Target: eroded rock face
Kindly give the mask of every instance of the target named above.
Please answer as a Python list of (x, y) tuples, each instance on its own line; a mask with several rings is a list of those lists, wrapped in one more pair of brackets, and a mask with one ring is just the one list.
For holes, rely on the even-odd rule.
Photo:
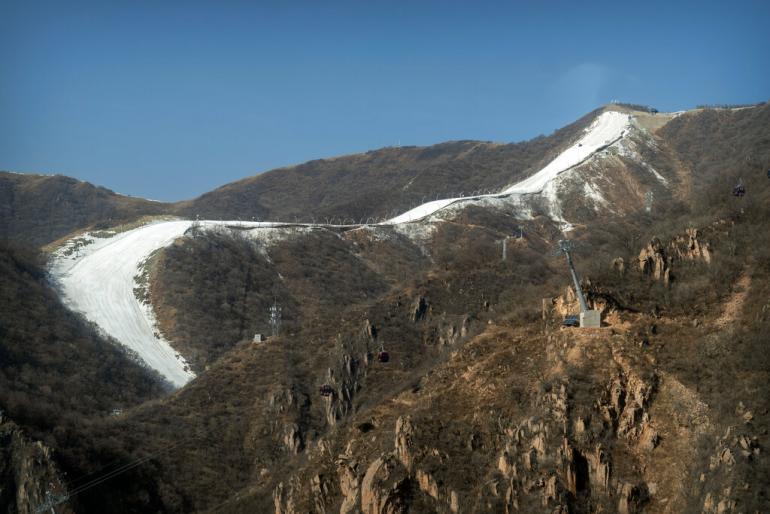
[(619, 273), (621, 276), (625, 274), (625, 260), (621, 257), (619, 257), (612, 260), (611, 264), (611, 268)]
[(638, 259), (640, 271), (650, 276), (656, 280), (662, 280), (667, 287), (671, 279), (671, 270), (674, 262), (684, 260), (694, 261), (699, 260), (709, 264), (712, 258), (710, 243), (699, 240), (697, 228), (687, 228), (685, 236), (679, 236), (670, 241), (667, 247), (657, 237), (652, 239), (640, 252)]
[(399, 417), (396, 423), (395, 450), (400, 461), (407, 470), (411, 470), (413, 461), (413, 439), (415, 430), (410, 417)]
[[(545, 319), (550, 315), (555, 314), (560, 320), (569, 315), (573, 315), (580, 312), (580, 304), (574, 289), (572, 286), (567, 286), (559, 297), (543, 299), (543, 315)], [(584, 279), (581, 284), (589, 309), (601, 311), (602, 317), (616, 309), (614, 303), (606, 297), (602, 295), (600, 291), (594, 290), (589, 280)]]
[(327, 383), (333, 387), (334, 391), (332, 395), (325, 397), (325, 411), (327, 423), (332, 426), (337, 424), (338, 421), (344, 417), (351, 411), (353, 398), (360, 387), (359, 382), (359, 375), (365, 373), (365, 369), (361, 365), (361, 361), (352, 354), (347, 353), (342, 355), (342, 359), (339, 366), (335, 369), (329, 369), (327, 373)]
[(271, 414), (271, 421), (268, 427), (258, 424), (251, 426), (245, 442), (248, 449), (252, 441), (269, 434), (290, 454), (295, 455), (303, 451), (305, 447), (305, 438), (302, 428), (303, 419), (307, 416), (307, 410), (310, 405), (309, 398), (292, 387), (279, 387), (268, 394), (268, 408)]
[(355, 459), (348, 455), (340, 457), (337, 461), (337, 471), (342, 499), (340, 510), (340, 514), (351, 514), (357, 511), (358, 504), (360, 499), (360, 482), (358, 477), (359, 465)]
[(665, 252), (664, 246), (658, 238), (653, 238), (640, 252), (638, 259), (640, 271), (656, 280), (663, 280), (667, 286), (670, 280), (670, 265), (669, 260)]
[(407, 512), (408, 491), (410, 486), (408, 473), (399, 460), (394, 454), (388, 454), (374, 460), (367, 469), (361, 484), (361, 507), (363, 514), (401, 514)]
[(283, 443), (287, 450), (294, 454), (299, 453), (304, 447), (304, 445), (299, 427), (295, 422), (284, 427)]
[[(369, 413), (373, 428), (364, 431), (343, 426), (346, 450), (325, 470), (315, 469), (298, 479), (296, 490), (285, 485), (274, 492), (284, 514), (301, 506), (297, 512), (384, 513), (416, 512), (471, 513), (494, 512), (517, 513), (620, 512), (630, 514), (645, 512), (679, 512), (686, 505), (680, 498), (683, 488), (665, 483), (680, 475), (651, 475), (647, 469), (670, 457), (671, 445), (664, 446), (681, 426), (671, 411), (671, 398), (681, 398), (682, 392), (672, 388), (669, 376), (649, 358), (649, 350), (635, 343), (633, 334), (584, 334), (573, 331), (559, 331), (544, 337), (536, 351), (522, 358), (543, 360), (529, 369), (547, 369), (539, 378), (523, 378), (509, 368), (523, 361), (515, 346), (490, 356), (488, 351), (500, 332), (496, 329), (478, 342), (482, 351), (468, 352), (471, 357), (457, 366), (456, 377), (470, 378), (481, 361), (489, 359), (485, 380), (469, 380), (464, 387), (452, 387), (442, 400), (435, 400), (447, 383), (443, 375), (435, 377), (440, 386), (426, 392), (419, 409), (414, 407), (415, 391), (403, 392), (389, 418)], [(749, 425), (741, 424), (741, 430), (726, 436), (715, 451), (706, 478), (729, 475), (741, 464), (757, 457), (760, 451), (760, 441), (749, 432)], [(729, 512), (736, 504), (735, 483), (730, 491), (709, 484), (692, 504), (706, 512)], [(480, 389), (474, 401), (454, 407), (470, 389)], [(521, 390), (507, 389), (499, 384), (522, 384), (528, 394), (523, 402)], [(675, 448), (682, 456), (695, 455), (694, 446)], [(485, 403), (490, 398), (506, 398), (488, 409)], [(736, 420), (740, 420), (745, 408), (736, 410)], [(662, 444), (659, 433), (667, 434)], [(697, 444), (697, 437), (686, 444)]]
[[(30, 440), (13, 422), (4, 422), (0, 414), (0, 511), (9, 513), (28, 514), (38, 512), (51, 502), (55, 505), (56, 513), (74, 513), (69, 501), (57, 502), (57, 498), (66, 498), (67, 491), (58, 468), (53, 459), (51, 450), (41, 442)], [(46, 513), (51, 508), (45, 508)]]
[(711, 262), (711, 253), (710, 244), (699, 240), (698, 235), (698, 229), (694, 228), (687, 228), (684, 236), (679, 236), (670, 243), (671, 253), (680, 259), (695, 260), (702, 260), (708, 264)]
[(422, 320), (426, 315), (428, 311), (429, 305), (426, 299), (422, 296), (418, 296), (414, 301), (412, 305), (411, 312), (412, 312), (411, 317), (412, 321), (415, 322)]

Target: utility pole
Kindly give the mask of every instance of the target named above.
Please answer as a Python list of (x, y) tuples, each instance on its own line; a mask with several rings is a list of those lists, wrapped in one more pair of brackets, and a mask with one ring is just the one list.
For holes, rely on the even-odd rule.
[(43, 513), (49, 510), (53, 514), (55, 514), (55, 507), (60, 504), (66, 502), (70, 497), (66, 495), (62, 496), (54, 494), (50, 491), (46, 491), (46, 495), (45, 500), (42, 504), (37, 507), (35, 511), (37, 513)]
[(516, 230), (514, 232), (513, 236), (507, 236), (498, 242), (502, 242), (502, 261), (507, 261), (507, 242), (512, 238), (519, 239), (523, 239), (523, 229), (521, 226), (517, 226)]
[(589, 309), (581, 287), (580, 282), (571, 257), (571, 252), (573, 248), (572, 242), (568, 240), (559, 240), (559, 250), (565, 254), (570, 272), (574, 283), (576, 294), (578, 298), (580, 306), (580, 324), (581, 328), (597, 328), (601, 326), (600, 311)]
[(277, 337), (279, 335), (281, 322), (281, 313), (282, 309), (274, 299), (274, 304), (270, 307), (269, 312), (269, 316), (272, 334), (273, 337)]

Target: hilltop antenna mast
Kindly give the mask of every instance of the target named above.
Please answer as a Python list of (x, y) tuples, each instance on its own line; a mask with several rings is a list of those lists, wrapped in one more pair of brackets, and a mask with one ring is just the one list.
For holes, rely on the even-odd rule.
[(274, 300), (274, 304), (269, 308), (269, 316), (272, 334), (273, 337), (277, 337), (279, 335), (281, 323), (281, 317), (282, 310), (280, 306), (278, 305), (276, 300)]
[(574, 249), (573, 244), (571, 240), (559, 240), (559, 251), (565, 254), (570, 272), (574, 283), (576, 293), (580, 306), (580, 324), (581, 328), (597, 328), (601, 326), (600, 312), (596, 310), (590, 310), (588, 306), (580, 284), (579, 278), (574, 266), (570, 252)]
[(654, 199), (654, 194), (652, 190), (650, 190), (645, 194), (645, 198), (644, 202), (645, 206), (645, 209), (647, 213), (651, 213)]

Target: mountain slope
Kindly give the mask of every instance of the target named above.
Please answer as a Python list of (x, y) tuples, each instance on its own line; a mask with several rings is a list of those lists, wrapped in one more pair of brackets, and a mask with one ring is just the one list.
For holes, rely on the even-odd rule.
[[(187, 232), (193, 225), (188, 221), (168, 221), (148, 225), (117, 234), (101, 232), (98, 238), (87, 236), (74, 241), (83, 241), (83, 249), (76, 252), (65, 246), (58, 252), (52, 266), (53, 274), (71, 307), (82, 312), (109, 334), (140, 354), (145, 361), (177, 386), (181, 386), (193, 377), (184, 358), (173, 350), (156, 329), (155, 315), (136, 291), (142, 287), (138, 278), (145, 274), (143, 268), (154, 252), (167, 246)], [(545, 188), (562, 173), (590, 158), (603, 148), (619, 143), (631, 127), (629, 114), (606, 110), (598, 115), (575, 142), (537, 173), (495, 195), (486, 195), (429, 202), (385, 222), (385, 226), (369, 225), (370, 230), (381, 231), (387, 226), (405, 224), (441, 214), (447, 205), (456, 207), (468, 202), (497, 201), (527, 205), (533, 196), (541, 196)], [(250, 237), (265, 239), (285, 237), (281, 232), (294, 229), (258, 222), (230, 222)], [(227, 223), (196, 221), (196, 230), (227, 229)], [(518, 218), (532, 218), (528, 212)], [(309, 224), (307, 228), (323, 228)], [(531, 211), (531, 206), (524, 206), (524, 210)]]
[[(150, 299), (162, 335), (189, 359), (198, 376), (174, 394), (109, 417), (97, 416), (51, 441), (65, 451), (64, 468), (72, 477), (90, 473), (98, 477), (136, 461), (139, 465), (83, 491), (67, 504), (82, 512), (345, 512), (349, 513), (442, 512), (750, 512), (766, 510), (768, 402), (766, 344), (770, 274), (766, 222), (770, 215), (770, 182), (761, 168), (770, 162), (766, 105), (739, 111), (657, 115), (634, 113), (634, 123), (618, 140), (550, 178), (539, 193), (461, 201), (413, 223), (382, 226), (266, 226), (249, 223), (185, 222), (162, 242), (171, 242), (139, 268), (139, 299)], [(578, 245), (574, 258), (592, 305), (604, 312), (605, 327), (592, 333), (560, 328), (561, 318), (577, 308), (563, 258), (548, 257), (565, 229)], [(251, 343), (253, 332), (269, 332), (267, 305), (283, 306), (281, 334), (265, 343)], [(579, 145), (580, 130), (530, 172), (545, 168), (562, 152)], [(739, 176), (748, 187), (745, 198), (732, 197), (732, 186)], [(95, 254), (100, 242), (80, 247), (75, 259)], [(749, 145), (754, 161), (741, 159), (741, 149)], [(376, 359), (381, 347), (390, 353), (389, 363)], [(650, 210), (645, 209), (645, 194), (654, 192)], [(709, 162), (709, 173), (693, 174)]]
[(576, 137), (597, 115), (596, 111), (546, 137), (542, 136), (526, 142), (511, 144), (497, 144), (474, 141), (460, 141), (425, 147), (387, 148), (354, 155), (308, 162), (297, 166), (270, 171), (224, 186), (178, 206), (181, 215), (211, 219), (251, 219), (292, 221), (296, 218), (305, 222), (333, 217), (354, 220), (371, 217), (392, 217), (428, 199), (469, 195), (475, 192), (499, 190), (540, 168)]
[(22, 241), (28, 244), (43, 245), (56, 240), (76, 230), (99, 224), (110, 226), (137, 219), (142, 216), (162, 214), (168, 211), (168, 206), (161, 203), (119, 195), (105, 188), (60, 175), (54, 176), (0, 172), (0, 240)]

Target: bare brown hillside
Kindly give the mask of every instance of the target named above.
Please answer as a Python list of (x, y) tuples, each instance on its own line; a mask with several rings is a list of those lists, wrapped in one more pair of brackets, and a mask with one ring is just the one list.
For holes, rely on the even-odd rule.
[[(507, 206), (475, 204), (440, 219), (394, 227), (327, 228), (292, 227), (263, 232), (232, 228), (192, 231), (151, 260), (149, 293), (164, 335), (195, 364), (199, 378), (162, 399), (153, 386), (142, 390), (142, 370), (125, 367), (110, 353), (83, 352), (74, 361), (47, 358), (45, 348), (92, 347), (99, 339), (83, 340), (51, 309), (36, 311), (34, 298), (24, 304), (21, 342), (38, 342), (35, 358), (0, 368), (5, 416), (51, 448), (73, 496), (64, 503), (76, 512), (263, 512), (288, 513), (567, 512), (735, 513), (767, 511), (769, 411), (770, 257), (770, 183), (764, 171), (770, 158), (766, 106), (736, 111), (706, 110), (685, 114), (640, 137), (638, 146), (604, 153), (571, 171), (565, 178), (562, 212), (575, 226), (566, 236), (544, 207), (520, 218)], [(564, 260), (552, 251), (563, 236), (576, 241), (575, 257), (591, 305), (604, 312), (604, 327), (587, 331), (560, 327), (564, 315), (575, 312), (576, 304)], [(41, 268), (6, 258), (11, 284), (37, 284), (46, 297)], [(267, 307), (275, 301), (284, 308), (280, 335), (260, 344), (250, 341), (254, 332), (268, 332)], [(607, 203), (596, 210), (580, 179), (593, 181)], [(121, 413), (107, 413), (116, 387), (129, 400)], [(747, 185), (744, 198), (730, 194), (738, 177)], [(657, 199), (648, 213), (642, 200), (651, 189)], [(14, 317), (14, 293), (8, 293), (5, 308)], [(732, 140), (730, 149), (716, 141), (718, 131)], [(79, 397), (93, 398), (99, 408), (85, 408)], [(77, 489), (93, 477), (106, 477), (91, 487)], [(376, 358), (381, 347), (390, 353), (387, 363)], [(6, 398), (37, 399), (41, 402), (9, 402)], [(453, 160), (467, 159), (457, 145)]]
[(149, 215), (163, 214), (169, 210), (169, 205), (137, 198), (122, 196), (110, 190), (68, 177), (0, 172), (0, 240), (9, 240), (42, 246), (80, 229), (113, 226)]
[(597, 110), (548, 136), (540, 136), (529, 141), (510, 144), (500, 144), (477, 141), (456, 141), (425, 147), (392, 147), (349, 156), (311, 161), (295, 166), (270, 171), (223, 186), (196, 199), (178, 204), (178, 213), (212, 219), (272, 219), (310, 221), (335, 217), (339, 221), (358, 221), (366, 218), (394, 216), (418, 204), (432, 199), (470, 195), (475, 192), (496, 191), (534, 172), (556, 156), (597, 114)]

